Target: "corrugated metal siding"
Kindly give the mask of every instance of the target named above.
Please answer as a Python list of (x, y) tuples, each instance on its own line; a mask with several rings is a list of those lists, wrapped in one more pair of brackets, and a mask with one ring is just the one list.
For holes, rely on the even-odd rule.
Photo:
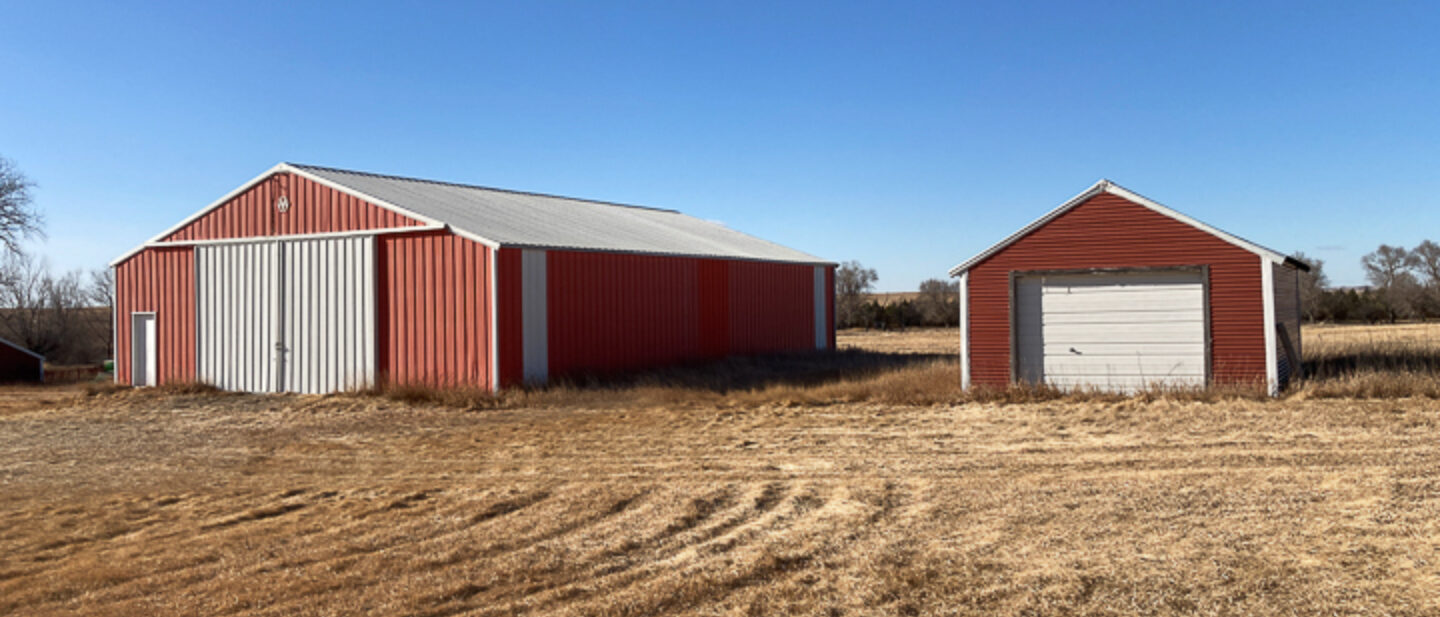
[(495, 342), (499, 345), (498, 354), (500, 386), (504, 387), (521, 383), (523, 379), (523, 344), (522, 251), (518, 249), (501, 249), (496, 252), (496, 309), (498, 313), (496, 321), (497, 336)]
[(130, 383), (131, 375), (129, 358), (131, 349), (130, 317), (133, 312), (151, 311), (156, 313), (157, 329), (157, 364), (160, 383), (195, 380), (196, 376), (195, 333), (195, 269), (193, 249), (188, 247), (173, 248), (148, 248), (115, 267), (116, 324), (115, 345), (116, 378), (119, 383)]
[[(729, 355), (809, 350), (816, 347), (814, 266), (725, 260), (553, 250), (546, 252), (548, 296), (546, 304), (549, 366), (551, 376), (623, 371)], [(502, 307), (505, 293), (519, 294), (519, 286), (501, 280)], [(505, 345), (520, 346), (518, 330), (500, 349), (507, 356)], [(518, 280), (520, 273), (507, 268), (503, 256), (500, 269)], [(833, 287), (833, 272), (827, 272), (824, 280)], [(832, 300), (828, 297), (821, 300), (828, 308)], [(825, 337), (833, 341), (833, 328)]]
[(698, 275), (699, 351), (702, 357), (711, 359), (722, 358), (729, 353), (730, 341), (729, 302), (729, 262), (724, 260), (702, 259), (697, 262)]
[[(166, 241), (193, 240), (334, 232), (416, 226), (423, 223), (294, 174), (278, 173), (236, 196), (166, 237)], [(283, 195), (289, 202), (288, 211), (281, 213), (276, 207), (276, 200)]]
[(274, 319), (278, 306), (277, 288), (278, 244), (267, 242), (197, 247), (195, 259), (198, 276), (198, 375), (200, 380), (228, 390), (256, 392), (274, 392), (277, 388), (274, 360), (277, 323)]
[(381, 374), (393, 382), (444, 385), (466, 384), (486, 388), (491, 386), (491, 353), (490, 248), (447, 232), (406, 235), (379, 236), (377, 251), (379, 290), (377, 309), (381, 329), (378, 350)]
[(1010, 379), (1010, 271), (1205, 265), (1210, 267), (1210, 313), (1212, 374), (1217, 383), (1263, 383), (1265, 377), (1264, 326), (1260, 276), (1255, 254), (1190, 226), (1113, 195), (1101, 193), (971, 268), (969, 282), (972, 383), (1003, 387)]
[(283, 344), (281, 360), (283, 379), (279, 385), (285, 391), (305, 393), (324, 393), (362, 388), (374, 383), (376, 365), (375, 340), (376, 335), (374, 265), (374, 237), (351, 237), (319, 240), (289, 241), (279, 243), (283, 252), (280, 302), (281, 338)]
[(730, 352), (736, 354), (751, 354), (806, 349), (814, 349), (814, 319), (813, 270), (809, 267), (786, 264), (736, 261), (730, 263), (729, 290)]
[(551, 375), (630, 370), (701, 357), (699, 259), (562, 251), (548, 251), (548, 295), (549, 355)]

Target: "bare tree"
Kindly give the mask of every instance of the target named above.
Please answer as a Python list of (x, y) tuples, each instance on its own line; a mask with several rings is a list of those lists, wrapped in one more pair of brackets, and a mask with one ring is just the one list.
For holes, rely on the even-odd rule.
[(1315, 321), (1325, 312), (1325, 291), (1329, 286), (1328, 276), (1323, 272), (1324, 261), (1318, 258), (1309, 257), (1302, 252), (1295, 252), (1291, 257), (1310, 266), (1310, 270), (1298, 272), (1300, 291), (1300, 299), (1304, 318), (1308, 321)]
[(15, 167), (13, 163), (7, 159), (0, 157), (0, 242), (11, 254), (20, 252), (20, 241), (26, 238), (43, 236), (43, 218), (32, 206), (32, 198), (30, 193), (33, 183)]
[(72, 363), (95, 361), (108, 344), (109, 322), (100, 323), (91, 305), (93, 285), (79, 269), (56, 277), (44, 260), (22, 251), (0, 258), (0, 328), (5, 336), (53, 362)]
[(1376, 288), (1383, 302), (1390, 321), (1412, 314), (1416, 291), (1420, 288), (1411, 270), (1416, 264), (1417, 259), (1404, 248), (1382, 244), (1376, 251), (1363, 256), (1361, 262), (1367, 278)]
[(958, 296), (959, 290), (958, 281), (947, 281), (939, 279), (929, 279), (921, 283), (919, 287), (919, 295), (915, 302), (915, 308), (918, 312), (922, 324), (935, 326), (949, 326), (958, 324)]
[(1420, 282), (1428, 287), (1440, 287), (1440, 245), (1428, 240), (1424, 240), (1412, 250), (1409, 253), (1411, 265), (1420, 278)]
[(836, 292), (836, 318), (839, 327), (853, 327), (861, 324), (864, 320), (863, 308), (866, 297), (873, 289), (874, 283), (879, 279), (875, 270), (865, 268), (857, 261), (852, 260), (841, 264), (837, 269), (835, 277)]
[(1410, 251), (1412, 268), (1419, 280), (1420, 289), (1416, 293), (1416, 308), (1422, 317), (1429, 318), (1440, 315), (1440, 245), (1427, 239)]

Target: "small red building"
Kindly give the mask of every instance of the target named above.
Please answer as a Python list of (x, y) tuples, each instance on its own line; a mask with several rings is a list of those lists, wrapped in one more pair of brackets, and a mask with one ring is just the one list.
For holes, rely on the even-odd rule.
[(14, 342), (0, 338), (0, 383), (31, 382), (38, 383), (44, 381), (44, 357)]
[(1076, 197), (949, 271), (960, 280), (962, 383), (1001, 387), (1015, 381), (1127, 391), (1158, 385), (1188, 387), (1216, 384), (1258, 384), (1276, 393), (1300, 368), (1300, 312), (1298, 271), (1310, 269), (1305, 264), (1191, 218), (1103, 179)]
[(280, 164), (115, 261), (117, 381), (139, 385), (199, 379), (232, 390), (322, 392), (356, 388), (377, 382), (475, 385), (491, 388), (573, 374), (613, 372), (730, 355), (833, 348), (833, 263), (675, 211), (301, 165)]

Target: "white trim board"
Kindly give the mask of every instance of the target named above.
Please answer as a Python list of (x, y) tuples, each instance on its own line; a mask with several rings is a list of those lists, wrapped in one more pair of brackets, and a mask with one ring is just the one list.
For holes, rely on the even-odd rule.
[[(111, 261), (110, 266), (117, 266), (155, 243), (161, 242), (166, 237), (180, 230), (243, 193), (279, 173), (289, 173), (363, 200), (371, 204), (397, 213), (433, 227), (444, 228), (445, 224), (439, 221), (374, 197), (308, 172), (288, 163), (280, 163), (179, 222)], [(456, 229), (456, 233), (493, 248), (498, 248), (500, 243), (470, 232)]]
[(1267, 260), (1277, 263), (1299, 263), (1274, 250), (1259, 245), (1204, 223), (1124, 188), (1106, 179), (1102, 179), (1084, 191), (992, 246), (949, 270), (950, 277), (957, 276), (1036, 230), (1093, 197), (1103, 193), (1109, 193), (1210, 234), (1229, 243), (1254, 253)]
[(420, 226), (396, 227), (332, 232), (263, 236), (246, 236), (227, 238), (196, 240), (162, 241), (146, 243), (146, 247), (171, 247), (258, 243), (284, 241), (296, 241), (400, 234), (442, 231), (448, 229), (443, 225), (424, 225)]
[(1271, 397), (1279, 394), (1279, 382), (1278, 359), (1276, 344), (1276, 311), (1275, 306), (1273, 268), (1271, 263), (1262, 258), (1260, 262), (1261, 274), (1265, 355), (1265, 364), (1267, 388), (1267, 392)]

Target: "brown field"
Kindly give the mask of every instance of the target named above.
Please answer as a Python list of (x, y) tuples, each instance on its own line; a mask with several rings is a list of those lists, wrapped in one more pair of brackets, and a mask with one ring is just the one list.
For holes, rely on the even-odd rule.
[[(231, 395), (193, 391), (101, 392), (31, 388), (6, 389), (0, 418), (0, 615), (966, 615), (1362, 615), (1440, 615), (1440, 406), (1434, 398), (1321, 398), (1308, 386), (1282, 400), (1072, 397), (1017, 404), (972, 401), (939, 390), (954, 379), (953, 362), (926, 359), (916, 365), (803, 384), (777, 383), (730, 391), (691, 385), (692, 397), (655, 385), (519, 393), (469, 410), (362, 395), (319, 397)], [(901, 336), (842, 332), (841, 345), (948, 354), (945, 332), (921, 330)], [(954, 401), (911, 406), (907, 387)], [(1316, 329), (1317, 339), (1384, 335)]]

